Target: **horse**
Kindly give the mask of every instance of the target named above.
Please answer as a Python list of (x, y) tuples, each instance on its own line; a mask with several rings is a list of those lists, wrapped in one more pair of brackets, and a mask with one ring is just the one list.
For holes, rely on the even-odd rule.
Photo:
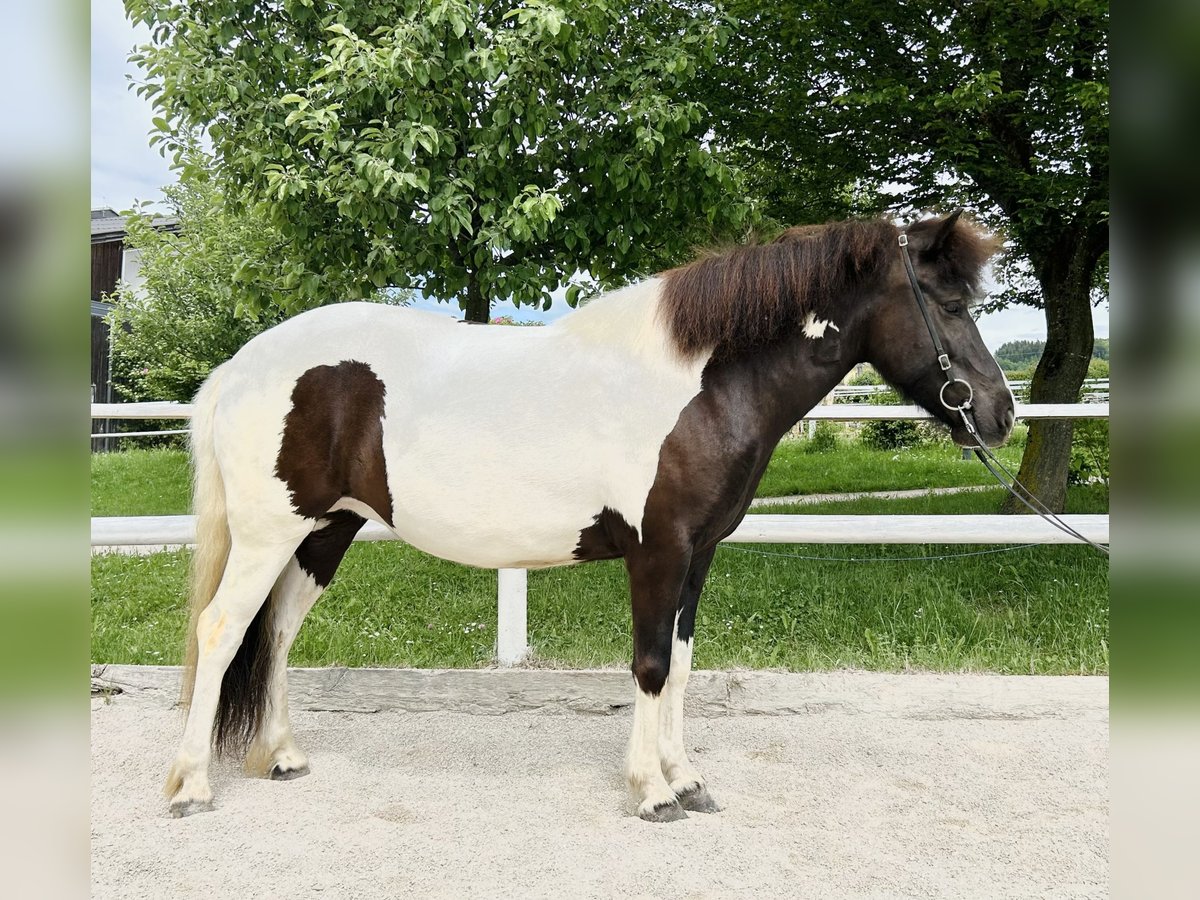
[[(182, 702), (187, 711), (183, 737), (164, 789), (173, 816), (213, 809), (207, 770), (213, 751), (244, 751), (247, 773), (285, 781), (309, 773), (288, 721), (286, 665), (289, 649), (306, 614), (329, 584), (358, 529), (370, 518), (426, 553), (480, 568), (539, 568), (623, 557), (632, 606), (634, 712), (625, 770), (635, 814), (656, 823), (720, 809), (683, 746), (683, 702), (690, 672), (697, 603), (718, 542), (736, 530), (779, 439), (861, 361), (943, 422), (960, 445), (1000, 445), (1013, 429), (1014, 401), (1003, 374), (981, 339), (968, 309), (998, 241), (956, 213), (899, 226), (883, 219), (791, 228), (772, 241), (734, 246), (599, 297), (544, 328), (462, 327), (448, 316), (371, 303), (338, 303), (298, 315), (256, 337), (212, 373), (196, 395), (192, 428), (196, 533)], [(945, 390), (967, 384), (970, 402), (948, 403)], [(500, 460), (532, 461), (495, 476)]]

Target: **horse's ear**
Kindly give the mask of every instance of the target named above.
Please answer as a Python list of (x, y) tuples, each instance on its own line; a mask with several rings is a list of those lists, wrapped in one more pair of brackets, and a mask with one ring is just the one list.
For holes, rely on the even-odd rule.
[(964, 211), (962, 207), (957, 208), (935, 225), (934, 232), (929, 246), (926, 251), (931, 254), (938, 254), (942, 252), (955, 228), (958, 221)]

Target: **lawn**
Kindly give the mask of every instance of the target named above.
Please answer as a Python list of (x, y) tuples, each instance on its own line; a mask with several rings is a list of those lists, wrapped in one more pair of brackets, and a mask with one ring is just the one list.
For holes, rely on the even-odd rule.
[[(1087, 547), (1036, 547), (939, 561), (903, 559), (995, 549), (969, 546), (789, 545), (725, 545), (718, 552), (699, 608), (695, 662), (698, 668), (765, 667), (805, 670), (851, 667), (888, 671), (908, 669), (1048, 674), (1099, 673), (1108, 671), (1108, 561)], [(355, 544), (333, 585), (307, 619), (291, 655), (292, 665), (463, 667), (486, 665), (492, 657), (495, 634), (495, 573), (442, 562), (397, 542)], [(92, 559), (93, 660), (98, 662), (177, 663), (183, 622), (182, 601), (188, 554), (182, 551), (145, 557), (102, 556)], [(530, 640), (539, 663), (568, 667), (628, 665), (631, 644), (628, 599), (620, 561), (529, 573)], [(774, 507), (769, 512), (936, 514), (986, 513), (996, 510), (1002, 496), (998, 490), (947, 496)], [(1070, 512), (1106, 512), (1107, 490), (1082, 487), (1071, 491)], [(825, 561), (795, 559), (787, 554), (827, 557)]]
[[(810, 441), (792, 438), (784, 441), (778, 446), (757, 491), (758, 497), (773, 497), (800, 494), (875, 491), (990, 484), (995, 481), (977, 460), (962, 460), (961, 450), (947, 441), (930, 442), (901, 450), (871, 450), (852, 439), (842, 438), (836, 450), (829, 452), (812, 452)], [(997, 451), (1004, 464), (1014, 469), (1019, 466), (1024, 434), (1022, 425), (1018, 438)]]
[[(990, 475), (977, 460), (962, 461), (960, 451), (946, 440), (897, 451), (870, 450), (851, 439), (844, 439), (834, 452), (811, 452), (808, 440), (788, 438), (779, 445), (758, 489), (759, 498), (798, 494), (909, 489), (936, 486), (980, 485), (993, 483)], [(189, 473), (187, 453), (183, 450), (154, 449), (92, 455), (92, 516), (124, 516), (185, 514), (188, 510)], [(1020, 441), (1013, 441), (999, 452), (1005, 463), (1015, 468), (1020, 463)]]
[(96, 516), (131, 516), (184, 514), (190, 511), (190, 477), (188, 452), (178, 449), (135, 449), (121, 452), (95, 453), (91, 455), (91, 515)]

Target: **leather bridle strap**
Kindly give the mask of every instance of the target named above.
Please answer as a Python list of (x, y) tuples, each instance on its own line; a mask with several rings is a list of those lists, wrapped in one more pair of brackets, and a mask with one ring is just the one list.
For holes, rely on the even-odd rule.
[(948, 381), (952, 380), (950, 360), (931, 317), (926, 300), (917, 278), (908, 248), (908, 235), (902, 232), (899, 236), (899, 245), (902, 249), (902, 259), (919, 308), (932, 339), (940, 367), (946, 375)]
[[(908, 235), (900, 232), (898, 239), (906, 272), (919, 308), (933, 342), (939, 366), (946, 378), (946, 382), (939, 393), (939, 399), (943, 406), (962, 415), (969, 431), (974, 434), (974, 424), (966, 412), (971, 408), (973, 399), (973, 388), (965, 379), (957, 378), (952, 373), (951, 362), (929, 311), (927, 302), (919, 283), (908, 248)], [(956, 383), (962, 383), (967, 391), (967, 399), (957, 405), (946, 402), (945, 389)]]

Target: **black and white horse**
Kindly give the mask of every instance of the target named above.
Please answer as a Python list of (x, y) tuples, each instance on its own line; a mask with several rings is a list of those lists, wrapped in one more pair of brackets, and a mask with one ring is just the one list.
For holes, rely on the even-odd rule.
[[(974, 388), (973, 409), (980, 439), (992, 446), (1005, 440), (1014, 421), (1013, 396), (967, 311), (995, 242), (954, 215), (899, 228), (883, 220), (792, 229), (772, 243), (732, 248), (599, 298), (546, 328), (461, 327), (447, 317), (380, 305), (347, 302), (300, 315), (255, 338), (210, 377), (197, 396), (193, 432), (197, 529), (184, 703), (190, 705), (184, 736), (165, 788), (174, 815), (211, 809), (208, 769), (212, 748), (245, 749), (247, 771), (282, 780), (307, 773), (309, 763), (290, 732), (285, 666), (292, 640), (366, 518), (383, 523), (404, 541), (437, 556), (478, 567), (545, 567), (621, 557), (627, 565), (632, 607), (636, 701), (626, 771), (638, 816), (656, 822), (717, 810), (702, 776), (685, 754), (682, 727), (697, 602), (718, 542), (736, 529), (779, 438), (862, 360), (950, 426), (956, 441), (975, 441), (939, 399), (945, 381), (901, 258), (909, 252), (934, 321), (958, 372)], [(494, 476), (503, 459), (527, 463)]]

